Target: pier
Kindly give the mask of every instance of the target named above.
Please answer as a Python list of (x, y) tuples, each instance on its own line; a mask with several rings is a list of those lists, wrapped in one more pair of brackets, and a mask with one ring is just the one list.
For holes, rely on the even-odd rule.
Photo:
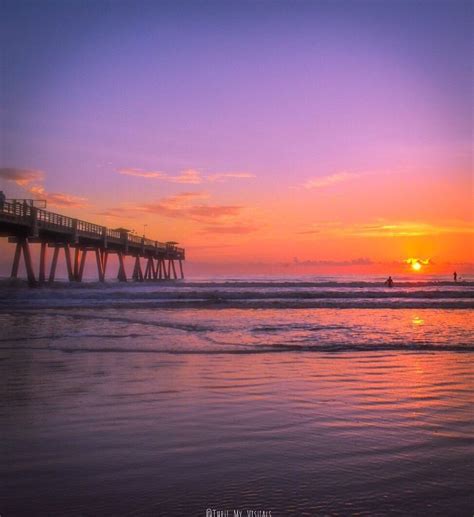
[[(28, 281), (31, 286), (54, 281), (59, 257), (64, 256), (69, 282), (81, 282), (88, 253), (94, 255), (97, 266), (98, 281), (105, 282), (108, 259), (111, 254), (115, 254), (118, 259), (117, 279), (125, 283), (129, 278), (126, 271), (125, 257), (135, 258), (131, 279), (137, 281), (154, 281), (184, 279), (183, 264), (185, 257), (185, 249), (176, 246), (175, 242), (161, 242), (138, 236), (123, 228), (113, 229), (38, 208), (29, 200), (0, 200), (0, 237), (8, 238), (8, 242), (16, 244), (11, 271), (11, 278), (17, 278), (21, 259), (23, 257)], [(32, 244), (39, 245), (39, 266), (35, 269), (31, 251)], [(49, 248), (53, 251), (49, 267), (47, 267), (47, 252)]]

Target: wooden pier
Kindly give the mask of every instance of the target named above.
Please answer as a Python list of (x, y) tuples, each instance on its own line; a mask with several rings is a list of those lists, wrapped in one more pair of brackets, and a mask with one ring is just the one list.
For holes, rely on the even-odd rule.
[[(35, 285), (54, 281), (58, 262), (60, 255), (64, 255), (69, 281), (81, 282), (88, 252), (95, 256), (99, 281), (105, 282), (108, 258), (112, 253), (118, 256), (118, 268), (117, 277), (119, 281), (126, 282), (128, 278), (125, 265), (125, 257), (129, 256), (134, 257), (134, 266), (131, 278), (137, 281), (146, 281), (174, 280), (184, 278), (183, 265), (185, 258), (185, 250), (176, 246), (174, 242), (163, 243), (134, 235), (126, 229), (112, 229), (38, 208), (26, 201), (8, 200), (0, 202), (0, 237), (7, 237), (9, 242), (16, 244), (11, 273), (11, 278), (17, 278), (21, 259), (23, 255), (29, 285)], [(39, 244), (39, 267), (36, 275), (32, 257), (30, 244)], [(52, 257), (49, 268), (47, 268), (47, 248), (52, 248)], [(179, 278), (175, 263), (179, 266)]]

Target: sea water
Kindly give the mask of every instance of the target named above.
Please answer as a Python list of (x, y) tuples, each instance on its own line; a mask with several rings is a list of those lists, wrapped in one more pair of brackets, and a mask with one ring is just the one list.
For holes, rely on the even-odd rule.
[(208, 515), (209, 511), (269, 512), (273, 515), (471, 515), (474, 505), (472, 494), (473, 454), (473, 334), (474, 282), (454, 284), (439, 278), (399, 279), (391, 290), (375, 277), (202, 279), (175, 283), (97, 284), (70, 285), (65, 283), (34, 289), (5, 282), (0, 288), (0, 366), (2, 454), (0, 465), (0, 514), (11, 515)]

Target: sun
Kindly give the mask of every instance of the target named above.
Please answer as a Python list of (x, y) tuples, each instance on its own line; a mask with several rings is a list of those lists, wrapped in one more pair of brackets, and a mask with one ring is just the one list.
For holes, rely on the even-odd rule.
[(409, 267), (413, 270), (411, 271), (417, 272), (421, 271), (424, 266), (427, 266), (431, 264), (431, 260), (429, 258), (425, 259), (419, 258), (409, 258), (404, 261), (404, 262), (409, 265)]

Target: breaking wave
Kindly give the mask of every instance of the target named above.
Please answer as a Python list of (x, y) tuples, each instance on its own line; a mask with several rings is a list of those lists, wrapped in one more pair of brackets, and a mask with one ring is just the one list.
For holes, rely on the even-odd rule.
[(24, 288), (5, 282), (0, 290), (0, 310), (43, 308), (92, 308), (96, 307), (125, 308), (211, 308), (215, 309), (226, 308), (252, 309), (267, 308), (281, 309), (306, 308), (419, 308), (474, 309), (474, 282), (453, 283), (444, 281), (400, 281), (391, 290), (378, 281), (269, 281), (237, 281), (180, 282), (111, 284), (86, 283), (79, 285), (60, 283), (35, 289)]

